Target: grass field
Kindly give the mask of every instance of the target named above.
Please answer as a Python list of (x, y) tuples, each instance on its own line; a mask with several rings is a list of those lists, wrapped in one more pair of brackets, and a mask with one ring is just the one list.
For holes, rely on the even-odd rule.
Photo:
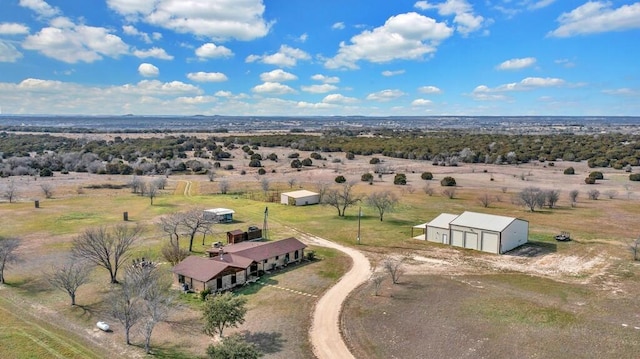
[[(589, 201), (582, 197), (574, 208), (563, 197), (558, 208), (529, 212), (511, 200), (524, 185), (561, 186), (567, 177), (556, 174), (560, 169), (533, 168), (534, 173), (524, 184), (515, 176), (524, 169), (492, 171), (492, 181), (488, 174), (466, 168), (434, 170), (457, 171), (460, 185), (453, 200), (440, 194), (437, 180), (430, 184), (437, 190), (432, 197), (422, 193), (418, 170), (410, 176), (411, 187), (392, 186), (388, 181), (356, 184), (356, 192), (363, 195), (383, 189), (393, 191), (401, 201), (381, 222), (376, 211), (362, 204), (360, 249), (375, 261), (388, 254), (410, 253), (427, 261), (408, 260), (406, 281), (401, 286), (385, 288), (381, 297), (372, 297), (366, 286), (353, 295), (344, 316), (345, 330), (360, 333), (350, 337), (353, 347), (366, 357), (389, 357), (390, 350), (417, 343), (452, 343), (446, 333), (460, 341), (477, 341), (480, 345), (467, 347), (497, 358), (502, 351), (518, 356), (544, 349), (547, 357), (562, 353), (561, 340), (575, 341), (575, 357), (581, 357), (580, 345), (588, 349), (591, 338), (603, 336), (602, 352), (627, 355), (638, 350), (633, 327), (640, 324), (624, 321), (640, 310), (635, 302), (638, 267), (630, 260), (629, 246), (640, 209), (634, 196)], [(225, 241), (225, 232), (254, 225), (262, 226), (266, 206), (268, 210), (268, 238), (282, 239), (303, 231), (347, 245), (356, 246), (358, 206), (348, 207), (345, 217), (338, 217), (336, 209), (325, 206), (292, 207), (263, 201), (258, 179), (224, 174), (235, 183), (234, 194), (216, 195), (216, 184), (201, 176), (171, 176), (166, 190), (150, 204), (149, 199), (132, 194), (128, 189), (85, 189), (77, 192), (78, 182), (59, 187), (55, 198), (42, 200), (37, 210), (30, 200), (0, 204), (0, 236), (23, 238), (22, 262), (5, 270), (8, 285), (0, 289), (0, 308), (7, 318), (0, 330), (0, 357), (99, 357), (106, 352), (111, 357), (141, 356), (139, 345), (126, 348), (118, 330), (109, 337), (86, 340), (87, 333), (71, 334), (73, 328), (92, 328), (103, 313), (101, 299), (109, 289), (106, 271), (95, 270), (90, 284), (80, 290), (77, 302), (87, 310), (69, 310), (66, 294), (50, 289), (42, 275), (67, 254), (73, 238), (87, 228), (123, 223), (123, 212), (128, 212), (130, 225), (141, 224), (145, 230), (133, 254), (158, 259), (160, 245), (167, 239), (156, 223), (159, 216), (192, 208), (226, 207), (236, 209), (235, 223), (215, 225), (212, 235), (194, 240), (194, 254), (202, 254), (215, 241)], [(348, 269), (349, 260), (333, 251), (313, 247), (321, 260), (264, 279), (268, 285), (247, 287), (250, 309), (245, 326), (236, 329), (257, 341), (264, 340), (267, 358), (291, 357), (310, 358), (310, 349), (306, 336), (314, 301)], [(429, 221), (442, 212), (459, 213), (467, 210), (525, 218), (530, 223), (530, 239), (541, 252), (530, 259), (519, 255), (499, 256), (449, 248), (410, 239), (412, 226)], [(152, 339), (155, 357), (175, 358), (201, 356), (210, 340), (198, 330), (197, 299), (184, 299), (191, 309), (171, 323), (160, 326)], [(74, 325), (57, 329), (39, 318), (21, 314), (35, 304), (54, 314), (56, 319)], [(271, 185), (279, 191), (289, 190), (287, 175), (278, 173)], [(313, 190), (314, 176), (303, 172), (297, 185)], [(557, 244), (552, 236), (562, 231), (569, 231), (575, 241)], [(126, 183), (127, 177), (90, 178), (97, 183)], [(476, 198), (486, 192), (496, 199), (485, 209)], [(432, 352), (447, 357), (471, 354), (437, 348)], [(442, 331), (433, 335), (415, 323), (419, 319)], [(612, 180), (603, 185), (624, 187), (624, 183), (612, 175)], [(298, 296), (278, 287), (309, 293), (315, 297)], [(344, 171), (347, 177), (359, 178), (361, 169)], [(37, 198), (37, 184), (27, 182), (24, 187), (33, 186), (30, 196)], [(509, 342), (525, 342), (522, 353)], [(580, 185), (576, 176), (565, 190)], [(322, 176), (334, 176), (333, 172), (322, 168)], [(418, 338), (404, 329), (424, 334)], [(384, 321), (386, 330), (378, 329)]]

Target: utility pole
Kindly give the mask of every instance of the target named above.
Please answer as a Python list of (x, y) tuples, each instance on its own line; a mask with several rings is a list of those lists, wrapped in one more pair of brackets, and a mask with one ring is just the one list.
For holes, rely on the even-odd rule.
[(359, 207), (358, 218), (358, 227), (357, 240), (357, 244), (360, 244), (361, 238), (361, 218), (362, 214), (361, 207)]

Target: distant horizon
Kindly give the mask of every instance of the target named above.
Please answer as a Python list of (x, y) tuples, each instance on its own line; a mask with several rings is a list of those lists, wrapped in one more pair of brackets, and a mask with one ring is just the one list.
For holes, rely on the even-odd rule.
[(3, 0), (0, 18), (0, 112), (18, 115), (101, 115), (184, 116), (200, 115), (246, 116), (640, 116), (640, 45), (640, 0), (515, 0), (423, 0), (401, 1), (375, 0), (326, 1), (204, 0), (95, 0), (90, 7), (63, 0)]

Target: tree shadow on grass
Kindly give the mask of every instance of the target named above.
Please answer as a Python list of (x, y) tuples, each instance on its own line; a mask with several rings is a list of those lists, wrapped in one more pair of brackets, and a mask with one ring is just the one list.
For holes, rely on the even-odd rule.
[(247, 342), (255, 344), (262, 353), (269, 354), (277, 353), (282, 351), (284, 343), (287, 341), (282, 338), (282, 334), (278, 332), (258, 332), (242, 331), (241, 334)]

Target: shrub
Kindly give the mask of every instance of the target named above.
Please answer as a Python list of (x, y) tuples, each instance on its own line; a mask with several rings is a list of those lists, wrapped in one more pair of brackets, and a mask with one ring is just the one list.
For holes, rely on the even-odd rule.
[(351, 152), (347, 152), (345, 157), (349, 160), (351, 160), (355, 159), (355, 154)]
[(361, 176), (361, 181), (368, 182), (372, 182), (374, 177), (373, 176), (371, 173), (366, 173)]
[(48, 177), (53, 176), (53, 172), (50, 168), (46, 167), (41, 169), (39, 174), (41, 178), (42, 177)]
[(442, 178), (441, 182), (441, 186), (456, 186), (456, 182), (454, 178), (449, 176)]
[(258, 171), (259, 176), (260, 175), (262, 175), (266, 174), (266, 170), (264, 168), (260, 168)]
[(432, 180), (433, 178), (433, 174), (430, 172), (424, 172), (421, 174), (421, 178), (424, 180)]
[(235, 167), (231, 164), (227, 164), (229, 165), (225, 165), (224, 168), (226, 170), (233, 170), (234, 168)]
[(589, 174), (589, 177), (594, 178), (596, 180), (600, 180), (604, 179), (603, 173), (599, 171), (594, 171)]
[(302, 166), (302, 162), (300, 160), (296, 159), (295, 158), (292, 162), (291, 160), (291, 168), (301, 168)]
[(406, 185), (407, 181), (406, 175), (404, 174), (399, 173), (395, 175), (394, 180), (394, 184), (397, 185)]
[(292, 153), (288, 155), (288, 158), (293, 159), (295, 159), (299, 157), (300, 156), (299, 153)]
[(640, 181), (640, 173), (633, 173), (635, 174), (630, 174), (629, 176), (629, 180), (632, 181)]
[(585, 179), (585, 183), (588, 184), (594, 184), (596, 183), (596, 179), (592, 177), (586, 177)]
[(302, 160), (301, 163), (304, 166), (312, 166), (312, 160), (310, 158), (306, 158)]
[(340, 175), (336, 177), (335, 180), (336, 183), (344, 183), (346, 182), (346, 178), (344, 176)]
[(269, 160), (276, 161), (278, 160), (278, 158), (277, 154), (273, 153), (272, 153), (267, 156), (267, 157)]
[(564, 172), (565, 175), (574, 175), (575, 173), (575, 169), (573, 167), (569, 167), (565, 169)]
[(372, 164), (378, 164), (380, 163), (380, 159), (376, 157), (374, 157), (370, 159), (369, 163)]
[(256, 153), (255, 153), (253, 154), (252, 154), (250, 158), (252, 159), (250, 160), (261, 160), (263, 159), (261, 155)]
[(261, 167), (261, 164), (260, 160), (254, 159), (250, 161), (249, 166), (250, 167)]
[(314, 152), (310, 154), (310, 158), (318, 160), (321, 160), (322, 158), (322, 156), (318, 153)]

